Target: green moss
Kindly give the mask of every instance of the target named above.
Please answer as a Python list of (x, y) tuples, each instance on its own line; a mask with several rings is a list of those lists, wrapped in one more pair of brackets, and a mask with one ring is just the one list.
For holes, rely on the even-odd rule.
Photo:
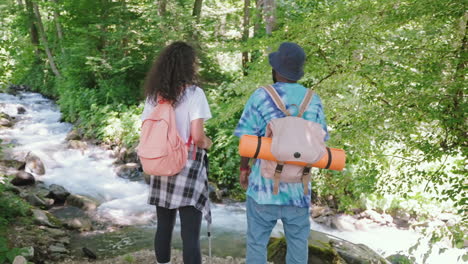
[[(335, 249), (333, 249), (331, 245), (325, 242), (317, 241), (316, 245), (309, 244), (309, 263), (320, 264), (347, 264), (339, 255)], [(267, 251), (268, 255), (268, 261), (275, 263), (284, 263), (286, 255), (287, 249), (287, 245), (285, 237), (279, 238), (270, 238)]]
[(287, 248), (286, 241), (285, 237), (277, 238), (272, 238), (274, 237), (270, 238), (269, 244), (267, 250), (267, 257), (268, 261), (275, 263), (284, 263)]

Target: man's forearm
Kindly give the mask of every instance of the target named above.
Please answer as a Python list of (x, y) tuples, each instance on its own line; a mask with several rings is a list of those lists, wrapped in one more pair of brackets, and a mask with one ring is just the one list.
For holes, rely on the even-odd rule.
[(248, 166), (250, 159), (251, 158), (245, 157), (241, 157), (241, 161), (240, 168), (245, 169), (249, 167), (249, 164)]

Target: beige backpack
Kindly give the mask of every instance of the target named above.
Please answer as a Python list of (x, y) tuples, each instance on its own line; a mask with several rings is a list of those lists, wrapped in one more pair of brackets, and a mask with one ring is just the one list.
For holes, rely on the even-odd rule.
[[(324, 140), (326, 134), (320, 124), (303, 119), (302, 116), (307, 109), (315, 93), (309, 88), (299, 108), (298, 116), (292, 116), (285, 106), (275, 89), (271, 85), (264, 88), (273, 100), (276, 105), (287, 117), (274, 119), (268, 123), (265, 136), (272, 138), (271, 151), (277, 161), (262, 160), (261, 165), (261, 172), (263, 177), (273, 179), (274, 183), (273, 193), (277, 195), (279, 191), (279, 182), (295, 183), (302, 182), (304, 186), (304, 194), (308, 195), (308, 186), (310, 178), (310, 173), (311, 165), (321, 159), (326, 153), (326, 148)], [(307, 163), (306, 167), (297, 165), (285, 164), (286, 161), (297, 161)]]

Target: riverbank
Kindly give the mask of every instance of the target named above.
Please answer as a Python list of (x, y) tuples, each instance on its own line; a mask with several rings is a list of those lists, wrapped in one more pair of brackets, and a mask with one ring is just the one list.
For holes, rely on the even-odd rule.
[[(146, 264), (155, 263), (155, 255), (154, 251), (148, 250), (143, 250), (112, 258), (101, 260), (89, 260), (91, 261), (81, 259), (79, 260), (66, 260), (59, 263), (64, 264), (86, 264), (90, 263), (97, 264), (119, 264), (144, 263)], [(219, 264), (244, 264), (245, 260), (243, 259), (228, 257), (227, 258), (213, 257), (210, 258), (204, 254), (202, 262), (204, 263)], [(182, 252), (179, 250), (172, 250), (171, 263), (176, 264), (183, 264)]]

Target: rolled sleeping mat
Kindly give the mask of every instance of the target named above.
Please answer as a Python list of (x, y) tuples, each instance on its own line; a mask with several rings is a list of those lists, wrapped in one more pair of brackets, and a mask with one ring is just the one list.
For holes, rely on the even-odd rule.
[[(243, 157), (263, 159), (265, 160), (276, 161), (275, 157), (273, 155), (270, 150), (271, 148), (272, 138), (265, 137), (261, 137), (250, 135), (243, 135), (240, 140), (239, 147), (239, 154)], [(340, 171), (344, 169), (345, 165), (346, 157), (345, 151), (341, 149), (329, 148), (327, 146), (327, 153), (318, 161), (311, 166), (315, 167), (320, 168)], [(303, 162), (293, 161), (285, 161), (286, 164), (291, 164), (304, 166), (307, 164)]]

